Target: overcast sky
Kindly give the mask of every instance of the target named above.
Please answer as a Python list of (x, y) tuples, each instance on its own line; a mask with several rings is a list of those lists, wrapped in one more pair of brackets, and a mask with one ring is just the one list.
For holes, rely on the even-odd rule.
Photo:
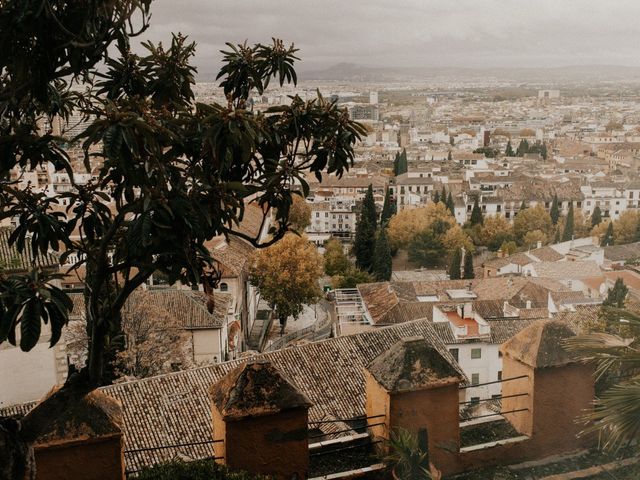
[(205, 75), (217, 70), (221, 56), (219, 51), (227, 41), (267, 42), (273, 35), (295, 44), (303, 61), (299, 70), (316, 70), (342, 62), (371, 66), (403, 66), (508, 67), (586, 65), (598, 64), (640, 66), (640, 1), (634, 0), (314, 0), (155, 0), (152, 6), (152, 26), (145, 36), (155, 41), (170, 38), (171, 31), (187, 33), (198, 45), (196, 64)]

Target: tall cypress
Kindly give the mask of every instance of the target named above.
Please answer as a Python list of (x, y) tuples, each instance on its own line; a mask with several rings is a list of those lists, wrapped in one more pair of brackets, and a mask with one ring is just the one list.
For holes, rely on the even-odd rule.
[(524, 198), (521, 203), (520, 208), (519, 210), (521, 211), (526, 209), (527, 208), (526, 205)]
[(574, 202), (570, 201), (569, 211), (568, 211), (565, 223), (565, 225), (562, 237), (562, 241), (568, 241), (573, 239), (574, 233), (574, 216), (573, 203)]
[(463, 279), (471, 279), (475, 278), (473, 263), (473, 256), (470, 250), (467, 250), (465, 254), (464, 258)]
[(451, 192), (449, 192), (446, 203), (447, 208), (450, 210), (451, 214), (455, 217), (455, 207), (453, 198)]
[(449, 150), (447, 158), (449, 162), (450, 161), (452, 160), (452, 155), (451, 150)]
[(477, 225), (482, 225), (484, 220), (482, 212), (479, 203), (478, 197), (476, 196), (473, 207), (471, 212), (470, 223), (472, 226)]
[(375, 203), (373, 196), (372, 184), (370, 184), (365, 195), (360, 212), (360, 216), (356, 225), (356, 229), (353, 248), (353, 253), (356, 258), (356, 266), (362, 270), (369, 271), (372, 266), (375, 244), (377, 221), (377, 215)]
[(596, 205), (593, 212), (591, 216), (591, 223), (592, 227), (594, 227), (602, 222), (602, 215), (600, 207)]
[(557, 225), (560, 215), (560, 211), (559, 207), (557, 194), (554, 194), (554, 195), (550, 211), (550, 215), (553, 225)]
[(372, 273), (378, 281), (387, 281), (391, 278), (392, 270), (392, 259), (391, 252), (386, 232), (386, 228), (380, 228), (375, 242), (374, 255), (372, 263)]
[(452, 255), (448, 273), (451, 280), (457, 279), (461, 279), (461, 264), (462, 260), (461, 251), (458, 247), (453, 251)]
[(396, 208), (395, 203), (391, 197), (391, 193), (389, 188), (387, 188), (380, 220), (380, 225), (383, 227), (396, 212)]
[(433, 202), (435, 203), (439, 203), (440, 201), (440, 195), (439, 191), (436, 190), (434, 195), (433, 198)]
[(444, 203), (446, 203), (447, 195), (446, 190), (444, 185), (443, 183), (440, 197), (440, 201), (441, 201)]
[(396, 153), (393, 164), (393, 172), (394, 176), (397, 176), (398, 174), (399, 162), (399, 154), (397, 151)]
[(609, 246), (614, 244), (614, 236), (613, 223), (614, 222), (610, 221), (602, 241), (602, 246)]
[(638, 217), (637, 221), (636, 228), (634, 236), (634, 242), (640, 242), (640, 217)]
[(408, 172), (408, 161), (406, 151), (407, 150), (403, 148), (402, 152), (399, 156), (398, 169), (398, 175), (403, 174)]
[(514, 151), (510, 140), (508, 140), (508, 141), (505, 152), (505, 156), (507, 156), (511, 157), (515, 156), (515, 152)]

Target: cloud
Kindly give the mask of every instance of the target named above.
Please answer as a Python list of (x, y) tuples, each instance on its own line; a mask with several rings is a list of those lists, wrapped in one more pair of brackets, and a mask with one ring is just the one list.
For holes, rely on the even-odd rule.
[(356, 63), (371, 66), (452, 66), (465, 67), (552, 66), (595, 64), (640, 65), (637, 49), (640, 39), (637, 19), (640, 15), (640, 2), (629, 0), (606, 2), (591, 0), (394, 0), (217, 0), (156, 0), (152, 5), (152, 25), (146, 36), (154, 41), (167, 40), (172, 32), (180, 31), (198, 43), (196, 62), (202, 72), (217, 71), (225, 41), (267, 42), (274, 36), (296, 44), (301, 49), (302, 69), (322, 68), (340, 62)]

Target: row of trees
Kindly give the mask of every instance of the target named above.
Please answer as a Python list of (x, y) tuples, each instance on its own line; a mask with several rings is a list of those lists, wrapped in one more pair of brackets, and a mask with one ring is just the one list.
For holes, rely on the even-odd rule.
[(353, 247), (356, 267), (365, 272), (371, 273), (379, 281), (390, 280), (392, 267), (391, 249), (387, 236), (387, 223), (396, 210), (388, 188), (385, 194), (385, 198), (379, 225), (378, 221), (378, 214), (373, 195), (373, 187), (369, 185), (362, 204), (357, 223)]
[(548, 154), (546, 142), (537, 141), (533, 144), (530, 144), (527, 139), (522, 139), (519, 144), (516, 151), (514, 151), (510, 139), (507, 143), (505, 151), (505, 156), (509, 156), (511, 157), (515, 156), (522, 157), (526, 154), (540, 154), (543, 160), (547, 160)]
[(403, 149), (402, 152), (396, 153), (393, 164), (393, 169), (394, 177), (408, 172), (408, 161), (406, 151), (406, 149)]

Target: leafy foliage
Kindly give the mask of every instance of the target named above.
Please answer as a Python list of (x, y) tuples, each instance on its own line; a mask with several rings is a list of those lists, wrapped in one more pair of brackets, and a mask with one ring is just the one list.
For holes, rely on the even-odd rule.
[(625, 301), (629, 290), (625, 284), (622, 278), (617, 278), (612, 288), (608, 292), (607, 298), (604, 300), (603, 305), (608, 306), (615, 307), (619, 309), (624, 308)]
[(428, 480), (433, 478), (430, 472), (430, 468), (429, 457), (426, 444), (422, 446), (417, 434), (404, 429), (397, 429), (391, 433), (391, 437), (388, 443), (391, 450), (385, 460), (394, 470), (398, 478), (405, 480)]
[(552, 221), (550, 215), (541, 205), (537, 205), (537, 206), (519, 211), (514, 221), (513, 228), (514, 237), (518, 243), (523, 244), (524, 238), (527, 233), (535, 230), (539, 230), (548, 238), (552, 230)]
[(211, 460), (199, 460), (191, 462), (174, 461), (156, 465), (143, 469), (135, 475), (138, 480), (255, 480), (266, 479), (270, 477), (258, 476), (244, 472), (232, 471), (226, 467), (218, 464)]
[(373, 277), (369, 273), (352, 266), (340, 275), (334, 276), (332, 279), (332, 284), (334, 288), (355, 288), (358, 284), (369, 283), (374, 281)]
[(324, 257), (324, 270), (325, 274), (331, 276), (343, 274), (345, 272), (352, 266), (344, 251), (342, 244), (337, 238), (331, 238), (325, 242), (324, 246), (325, 250)]
[(318, 281), (322, 273), (322, 258), (314, 245), (305, 238), (292, 234), (287, 234), (282, 240), (266, 249), (257, 252), (250, 272), (250, 282), (259, 289), (260, 294), (277, 313), (278, 317), (283, 325), (288, 317), (296, 317), (303, 311), (303, 305), (311, 304), (320, 299), (321, 293)]
[[(88, 375), (93, 385), (104, 384), (105, 347), (121, 336), (121, 311), (131, 293), (157, 271), (171, 283), (202, 284), (209, 293), (219, 281), (217, 267), (203, 243), (218, 235), (235, 235), (261, 248), (279, 241), (288, 231), (294, 184), (309, 192), (303, 173), (341, 175), (354, 160), (353, 146), (365, 129), (349, 119), (348, 113), (322, 97), (307, 101), (293, 95), (290, 104), (255, 112), (249, 108), (249, 95), (264, 92), (273, 78), (280, 84), (297, 82), (293, 66), (298, 50), (275, 38), (271, 44), (227, 44), (219, 77), (228, 100), (225, 105), (195, 103), (193, 91), (195, 69), (189, 63), (196, 46), (178, 33), (167, 46), (144, 42), (145, 54), (132, 54), (129, 44), (133, 14), (141, 14), (143, 31), (148, 24), (150, 0), (132, 0), (75, 2), (15, 0), (7, 2), (0, 13), (0, 45), (4, 51), (0, 87), (0, 218), (17, 218), (19, 226), (10, 239), (20, 252), (30, 250), (33, 257), (52, 251), (61, 253), (61, 264), (72, 256), (79, 259), (71, 268), (85, 270), (85, 304), (89, 342)], [(55, 344), (72, 308), (65, 294), (48, 285), (51, 275), (35, 271), (25, 275), (0, 276), (0, 341), (15, 340), (15, 329), (22, 329), (21, 347), (27, 351), (37, 343), (42, 323), (51, 322)], [(74, 139), (85, 151), (84, 166), (95, 178), (86, 185), (77, 184), (64, 141), (39, 128), (59, 115), (64, 121), (73, 112), (82, 114), (90, 125)], [(68, 175), (73, 190), (51, 196), (9, 182), (11, 169), (32, 169), (49, 162)], [(264, 244), (237, 229), (249, 200), (261, 207), (265, 218), (274, 212), (275, 226)], [(105, 70), (95, 68), (103, 60)], [(85, 90), (75, 88), (82, 80)]]

